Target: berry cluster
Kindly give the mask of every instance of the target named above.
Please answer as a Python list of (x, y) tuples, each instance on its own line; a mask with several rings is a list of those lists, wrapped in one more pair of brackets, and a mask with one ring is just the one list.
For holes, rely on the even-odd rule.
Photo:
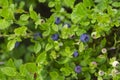
[[(84, 42), (88, 42), (90, 38), (91, 37), (87, 34), (85, 33), (80, 36), (80, 41), (86, 43)], [(59, 40), (60, 37), (58, 33), (54, 33), (56, 34), (52, 34), (51, 37), (52, 40), (55, 41)], [(38, 32), (34, 34), (34, 38), (35, 40), (40, 37), (41, 38), (42, 38), (42, 34), (39, 32)], [(81, 67), (82, 66), (78, 65), (75, 67), (75, 72), (78, 73), (82, 72), (81, 71)], [(57, 25), (58, 25), (62, 22), (61, 21), (60, 17), (56, 17), (55, 22), (53, 22)], [(73, 54), (74, 59), (75, 58), (79, 56), (79, 55), (78, 51), (74, 51)], [(63, 26), (63, 27), (70, 28), (72, 26), (68, 23), (64, 23)]]

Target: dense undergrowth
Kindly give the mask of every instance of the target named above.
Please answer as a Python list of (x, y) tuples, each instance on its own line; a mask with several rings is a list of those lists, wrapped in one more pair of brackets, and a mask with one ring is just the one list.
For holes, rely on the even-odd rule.
[(119, 65), (120, 57), (120, 0), (82, 0), (84, 1), (78, 0), (0, 0), (0, 80), (120, 80), (120, 63)]

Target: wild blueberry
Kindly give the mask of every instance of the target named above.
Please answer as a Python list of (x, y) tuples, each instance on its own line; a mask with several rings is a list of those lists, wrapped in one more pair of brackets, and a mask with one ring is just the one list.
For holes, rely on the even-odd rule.
[(15, 48), (19, 46), (20, 44), (20, 42), (16, 42), (15, 44)]
[(68, 23), (64, 23), (63, 26), (69, 28), (72, 26)]
[(77, 57), (79, 54), (76, 50), (75, 52), (74, 50), (73, 57)]
[(59, 24), (61, 21), (59, 17), (56, 17), (55, 24)]
[(50, 37), (55, 41), (57, 41), (59, 37), (59, 35), (58, 34), (54, 34)]
[(34, 37), (35, 41), (38, 37), (42, 38), (42, 34), (40, 32), (36, 32), (34, 35)]
[(83, 42), (88, 42), (90, 38), (91, 37), (87, 34), (85, 33), (80, 36), (80, 40)]
[(81, 65), (80, 67), (79, 65), (75, 67), (75, 71), (76, 73), (80, 73), (81, 71)]

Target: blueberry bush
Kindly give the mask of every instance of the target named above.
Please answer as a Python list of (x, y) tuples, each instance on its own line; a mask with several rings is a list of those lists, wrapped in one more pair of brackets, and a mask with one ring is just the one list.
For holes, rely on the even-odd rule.
[(120, 80), (120, 22), (120, 0), (0, 0), (0, 80)]

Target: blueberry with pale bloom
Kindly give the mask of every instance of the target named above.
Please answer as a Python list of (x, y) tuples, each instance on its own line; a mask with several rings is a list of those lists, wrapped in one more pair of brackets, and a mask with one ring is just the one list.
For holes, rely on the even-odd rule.
[(59, 39), (59, 35), (58, 34), (54, 34), (51, 36), (52, 40), (57, 41)]
[(81, 65), (80, 67), (79, 65), (75, 67), (75, 71), (76, 73), (80, 73), (81, 71)]
[(79, 53), (76, 51), (74, 51), (73, 56), (74, 57), (78, 57)]
[(61, 20), (59, 17), (56, 17), (55, 22), (55, 24), (60, 24)]
[(87, 34), (85, 33), (80, 36), (80, 40), (83, 42), (88, 42), (90, 38), (91, 37)]

